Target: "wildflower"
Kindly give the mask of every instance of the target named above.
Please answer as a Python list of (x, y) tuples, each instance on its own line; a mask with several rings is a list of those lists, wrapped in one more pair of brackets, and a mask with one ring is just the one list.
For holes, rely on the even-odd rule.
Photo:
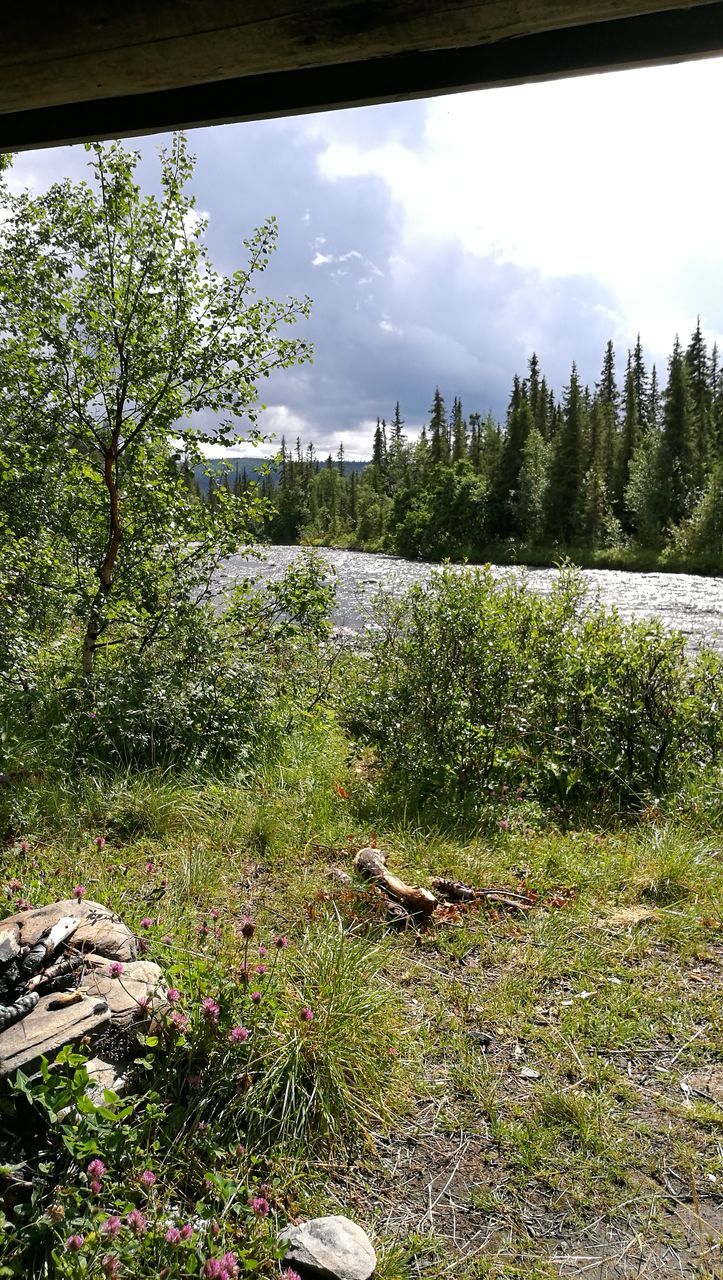
[(148, 860), (145, 865), (145, 869), (147, 874), (153, 874), (155, 871), (155, 866), (153, 860)]
[(101, 850), (105, 847), (106, 843), (106, 839), (101, 835), (99, 835), (94, 838), (94, 842), (97, 848)]
[(238, 974), (239, 982), (244, 985), (248, 985), (251, 971), (249, 966), (244, 965), (239, 968)]
[(101, 1181), (96, 1179), (90, 1182), (90, 1190), (93, 1195), (99, 1196), (102, 1190), (102, 1185)]
[(269, 1203), (267, 1199), (261, 1196), (249, 1198), (249, 1206), (258, 1216), (263, 1217), (269, 1216), (270, 1208)]
[(511, 825), (507, 819), (500, 819), (498, 825), (500, 831), (507, 831)]
[(206, 922), (201, 922), (197, 927), (197, 932), (200, 937), (206, 937), (210, 932), (210, 928)]
[(166, 934), (161, 938), (161, 942), (166, 945), (171, 945), (173, 941), (172, 935)]
[(213, 920), (218, 920), (220, 916), (219, 910), (215, 908), (211, 908), (210, 915)]
[(61, 1204), (53, 1203), (48, 1210), (48, 1216), (53, 1223), (58, 1223), (64, 1220), (65, 1216), (65, 1209)]
[(257, 965), (255, 970), (257, 974), (262, 976), (266, 974), (269, 968), (264, 964)]
[(120, 1217), (113, 1215), (107, 1218), (100, 1228), (101, 1232), (107, 1235), (114, 1237), (120, 1233), (122, 1224)]
[(83, 1236), (79, 1234), (74, 1234), (67, 1238), (65, 1246), (68, 1252), (79, 1252), (82, 1248), (85, 1242)]
[(254, 920), (249, 917), (245, 917), (241, 922), (240, 930), (243, 937), (246, 938), (251, 938), (255, 932), (256, 926)]
[(220, 1259), (216, 1258), (210, 1258), (205, 1262), (202, 1274), (206, 1280), (220, 1280), (222, 1269)]
[(87, 891), (84, 885), (78, 885), (73, 888), (71, 896), (75, 898), (79, 901), (86, 895)]
[(268, 954), (268, 949), (265, 945), (261, 944), (258, 949), (258, 953), (261, 958), (265, 958)]
[(19, 852), (25, 856), (29, 851), (30, 846), (28, 840), (21, 840), (19, 846)]
[(22, 884), (21, 880), (17, 877), (13, 877), (9, 880), (7, 888), (9, 892), (14, 892), (19, 890), (22, 888)]
[(113, 961), (108, 968), (108, 976), (114, 979), (119, 978), (123, 972), (124, 966), (121, 962)]
[(181, 1240), (190, 1240), (193, 1235), (193, 1228), (190, 1223), (186, 1223), (180, 1228), (179, 1233)]
[(152, 1001), (148, 995), (142, 995), (137, 998), (134, 1010), (134, 1016), (139, 1019), (146, 1017), (152, 1010)]
[(228, 1038), (229, 1042), (233, 1044), (244, 1042), (249, 1038), (249, 1030), (242, 1026), (235, 1026), (230, 1032)]
[(141, 919), (139, 927), (145, 929), (149, 929), (153, 927), (154, 922), (152, 918), (146, 916), (142, 919)]
[(255, 1004), (259, 1004), (262, 999), (262, 993), (259, 991), (253, 991), (250, 995), (251, 1001)]
[(184, 1033), (188, 1028), (189, 1024), (189, 1020), (187, 1016), (181, 1012), (175, 1011), (170, 1014), (169, 1019), (170, 1022), (179, 1032)]
[(282, 1273), (282, 1280), (302, 1280), (298, 1272), (287, 1266)]
[(87, 1173), (90, 1178), (100, 1179), (106, 1174), (107, 1170), (102, 1160), (95, 1158), (87, 1165)]
[(289, 946), (287, 936), (282, 934), (275, 938), (275, 946), (279, 949), (283, 949)]
[(179, 990), (175, 988), (169, 988), (166, 993), (166, 998), (169, 1003), (173, 1004), (178, 1002), (181, 998), (181, 994)]
[(157, 1179), (155, 1174), (150, 1169), (146, 1169), (140, 1176), (140, 1182), (142, 1186), (148, 1189), (154, 1185)]
[(16, 907), (18, 912), (22, 912), (31, 910), (31, 902), (27, 899), (18, 898), (16, 902)]
[(137, 940), (137, 949), (139, 954), (143, 955), (147, 953), (149, 949), (149, 943), (147, 938), (142, 937)]
[(239, 1266), (237, 1256), (232, 1252), (228, 1252), (221, 1257), (222, 1270), (230, 1277), (236, 1277), (239, 1273)]
[(300, 1015), (303, 1021), (309, 1022), (313, 1020), (314, 1016), (313, 1009), (306, 1007), (302, 1009)]
[(169, 1244), (178, 1244), (181, 1240), (181, 1234), (179, 1229), (173, 1226), (168, 1228), (165, 1234), (165, 1241)]
[(147, 1229), (147, 1220), (144, 1214), (135, 1208), (127, 1216), (126, 1220), (128, 1225), (136, 1236), (144, 1234)]
[(239, 1158), (243, 1157), (246, 1153), (246, 1146), (240, 1142), (236, 1147), (236, 1154)]
[(216, 1001), (212, 998), (206, 996), (201, 1002), (203, 1014), (207, 1021), (212, 1025), (217, 1025), (219, 1017), (220, 1008)]
[(120, 1260), (115, 1256), (110, 1254), (106, 1254), (102, 1256), (101, 1265), (101, 1269), (106, 1276), (112, 1277), (118, 1274), (120, 1267)]

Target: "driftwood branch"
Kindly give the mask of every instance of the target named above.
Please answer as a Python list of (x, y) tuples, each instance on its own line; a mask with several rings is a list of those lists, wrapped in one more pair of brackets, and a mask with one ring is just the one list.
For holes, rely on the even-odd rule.
[(437, 905), (437, 900), (434, 894), (428, 890), (420, 887), (410, 886), (387, 870), (385, 855), (378, 849), (368, 847), (360, 850), (355, 857), (354, 866), (361, 875), (377, 884), (387, 895), (403, 906), (408, 914), (430, 916)]
[(386, 865), (386, 856), (380, 849), (365, 847), (358, 852), (354, 860), (355, 869), (366, 879), (371, 880), (386, 900), (387, 914), (391, 921), (402, 924), (409, 921), (410, 917), (421, 917), (428, 922), (433, 919), (437, 922), (447, 918), (454, 905), (490, 904), (518, 911), (527, 911), (536, 905), (539, 896), (533, 891), (526, 891), (512, 887), (495, 885), (479, 887), (442, 877), (432, 877), (430, 882), (434, 892), (422, 887), (409, 885), (390, 872)]
[(506, 906), (513, 909), (528, 910), (537, 903), (537, 895), (513, 889), (506, 886), (496, 886), (478, 887), (440, 877), (432, 877), (431, 883), (437, 894), (447, 902), (487, 902)]

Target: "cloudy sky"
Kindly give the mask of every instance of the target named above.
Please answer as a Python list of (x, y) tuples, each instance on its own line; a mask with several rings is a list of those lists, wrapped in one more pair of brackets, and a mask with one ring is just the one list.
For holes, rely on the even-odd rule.
[[(391, 417), (396, 399), (410, 428), (424, 421), (437, 383), (448, 400), (460, 394), (465, 409), (503, 415), (512, 379), (535, 350), (552, 385), (561, 390), (574, 358), (586, 381), (596, 380), (607, 338), (615, 341), (620, 367), (639, 330), (650, 359), (663, 366), (677, 331), (686, 341), (699, 315), (710, 339), (723, 335), (722, 169), (718, 143), (723, 102), (723, 59), (287, 119), (193, 131), (198, 206), (210, 215), (208, 238), (215, 265), (231, 271), (242, 262), (241, 241), (257, 223), (274, 213), (280, 222), (280, 248), (265, 278), (269, 294), (310, 294), (315, 303), (307, 331), (315, 346), (315, 364), (281, 374), (266, 386), (265, 429), (336, 451), (341, 439), (350, 457), (367, 457), (376, 415)], [(87, 159), (81, 147), (20, 155), (12, 172), (13, 185), (40, 188), (59, 176), (80, 177)], [(144, 182), (153, 183), (157, 139), (141, 139)]]

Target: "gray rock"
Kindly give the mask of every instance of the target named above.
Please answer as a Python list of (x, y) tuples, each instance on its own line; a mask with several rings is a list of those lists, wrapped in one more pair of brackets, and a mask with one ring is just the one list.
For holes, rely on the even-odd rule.
[(137, 959), (136, 941), (133, 934), (117, 915), (108, 908), (94, 901), (70, 899), (59, 901), (37, 909), (21, 912), (7, 918), (0, 923), (3, 933), (15, 925), (19, 926), (21, 946), (34, 946), (44, 933), (64, 917), (73, 917), (80, 922), (72, 940), (74, 946), (84, 950), (91, 949), (108, 959), (129, 962)]
[(118, 1094), (122, 1093), (126, 1086), (126, 1077), (124, 1073), (124, 1065), (119, 1062), (109, 1062), (99, 1057), (94, 1057), (86, 1062), (85, 1066), (89, 1081), (88, 1095), (95, 1105), (102, 1105), (106, 1089)]
[(89, 1035), (95, 1035), (110, 1025), (111, 1015), (105, 1000), (78, 993), (72, 1003), (62, 1003), (68, 998), (55, 994), (41, 997), (31, 1014), (13, 1025), (0, 1034), (0, 1076), (10, 1074), (19, 1069), (27, 1070), (39, 1061), (41, 1056), (52, 1057), (64, 1044), (77, 1042)]
[(117, 977), (110, 977), (109, 962), (103, 957), (92, 953), (84, 958), (89, 966), (82, 980), (82, 989), (90, 995), (104, 999), (109, 1007), (113, 1024), (117, 1026), (129, 1026), (136, 1022), (149, 1022), (152, 1014), (161, 1012), (166, 1006), (165, 996), (166, 990), (161, 969), (155, 963), (148, 961), (136, 961), (124, 965), (122, 973)]
[(287, 1228), (279, 1237), (279, 1242), (286, 1250), (284, 1260), (287, 1265), (304, 1267), (309, 1274), (322, 1280), (369, 1280), (376, 1267), (376, 1254), (367, 1235), (356, 1223), (341, 1215), (333, 1215), (310, 1220), (297, 1226)]

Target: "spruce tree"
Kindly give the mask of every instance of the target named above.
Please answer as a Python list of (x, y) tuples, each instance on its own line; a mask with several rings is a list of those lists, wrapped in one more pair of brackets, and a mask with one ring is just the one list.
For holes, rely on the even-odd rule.
[(447, 416), (443, 398), (438, 387), (435, 390), (433, 402), (430, 414), (429, 428), (430, 450), (430, 461), (435, 465), (447, 463), (450, 457)]
[(694, 426), (696, 458), (695, 483), (701, 489), (709, 469), (713, 453), (713, 399), (710, 364), (706, 344), (701, 330), (700, 317), (686, 352), (686, 357), (688, 368)]
[(632, 359), (632, 365), (636, 399), (642, 430), (647, 430), (650, 425), (649, 415), (646, 411), (649, 403), (649, 386), (640, 336), (638, 333)]
[(625, 503), (625, 495), (630, 477), (630, 466), (641, 435), (641, 426), (631, 357), (629, 353), (624, 390), (622, 430), (615, 477), (614, 492), (616, 510), (625, 530), (631, 531), (631, 514)]
[(508, 410), (506, 430), (497, 472), (492, 501), (495, 512), (493, 531), (496, 537), (507, 537), (517, 532), (515, 517), (517, 486), (523, 459), (523, 451), (530, 431), (534, 424), (530, 405), (519, 378), (515, 377)]
[(576, 365), (573, 363), (569, 385), (564, 392), (560, 426), (554, 441), (545, 504), (545, 524), (548, 535), (554, 539), (569, 544), (573, 543), (579, 532), (583, 447), (586, 430), (584, 395), (579, 380)]
[(698, 453), (698, 435), (690, 384), (689, 364), (677, 336), (669, 364), (668, 384), (665, 391), (659, 473), (660, 516), (662, 525), (676, 525), (690, 513), (694, 498), (697, 478), (699, 474)]
[(452, 461), (457, 462), (463, 460), (467, 454), (467, 427), (463, 416), (461, 400), (455, 397), (452, 420)]

